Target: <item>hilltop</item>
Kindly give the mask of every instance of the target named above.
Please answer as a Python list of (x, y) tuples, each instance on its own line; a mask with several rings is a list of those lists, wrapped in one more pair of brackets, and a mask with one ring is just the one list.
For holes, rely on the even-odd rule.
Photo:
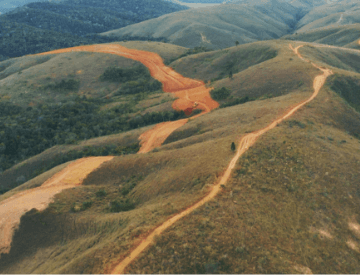
[[(32, 210), (22, 217), (19, 228), (15, 233), (9, 253), (0, 255), (0, 272), (7, 273), (107, 273), (158, 225), (203, 197), (221, 177), (234, 155), (229, 145), (234, 141), (238, 147), (241, 137), (264, 128), (297, 104), (312, 96), (314, 79), (323, 73), (311, 64), (300, 59), (289, 47), (289, 42), (295, 46), (301, 44), (285, 40), (273, 40), (253, 43), (215, 51), (199, 52), (168, 44), (151, 42), (121, 42), (125, 46), (159, 53), (170, 67), (185, 76), (206, 82), (208, 86), (216, 88), (210, 94), (220, 102), (220, 108), (190, 121), (172, 133), (162, 146), (146, 154), (134, 154), (139, 148), (139, 136), (154, 126), (137, 127), (109, 136), (106, 131), (102, 137), (84, 139), (81, 135), (75, 144), (57, 145), (3, 172), (1, 182), (6, 181), (6, 187), (13, 189), (0, 196), (0, 202), (22, 191), (34, 189), (64, 168), (66, 164), (43, 170), (38, 176), (22, 184), (23, 178), (17, 181), (16, 177), (52, 162), (62, 155), (70, 155), (73, 159), (62, 159), (63, 162), (90, 155), (117, 155), (87, 176), (81, 185), (60, 192), (46, 210), (40, 211)], [(298, 110), (293, 116), (259, 138), (236, 163), (229, 180), (216, 197), (176, 223), (160, 235), (125, 271), (132, 273), (306, 273), (359, 273), (359, 229), (360, 218), (357, 210), (360, 200), (358, 184), (360, 156), (359, 145), (360, 128), (359, 99), (357, 95), (360, 79), (358, 62), (360, 54), (354, 51), (321, 48), (313, 45), (299, 48), (300, 54), (319, 65), (330, 69), (333, 73), (312, 102)], [(96, 103), (103, 110), (109, 110), (117, 114), (104, 119), (114, 123), (124, 109), (122, 104), (130, 104), (139, 118), (153, 107), (166, 110), (174, 99), (170, 97), (167, 107), (160, 102), (166, 95), (157, 89), (137, 100), (134, 95), (121, 95), (128, 81), (102, 82), (100, 78), (110, 66), (128, 70), (144, 68), (135, 61), (114, 55), (95, 53), (70, 52), (56, 55), (26, 56), (1, 62), (1, 85), (9, 87), (2, 94), (1, 103), (11, 104), (10, 113), (2, 117), (15, 121), (25, 114), (22, 108), (32, 107), (27, 112), (40, 112), (37, 118), (58, 109), (43, 108), (45, 104), (52, 104), (55, 99), (73, 106), (80, 103), (90, 107)], [(141, 76), (151, 83), (157, 83), (142, 71)], [(79, 127), (84, 134), (87, 122)], [(72, 79), (69, 91), (65, 84)]]

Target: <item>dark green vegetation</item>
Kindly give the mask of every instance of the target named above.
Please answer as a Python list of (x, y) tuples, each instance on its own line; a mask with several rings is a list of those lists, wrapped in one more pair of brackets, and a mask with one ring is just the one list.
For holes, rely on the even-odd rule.
[[(53, 49), (69, 47), (86, 44), (104, 43), (114, 41), (118, 41), (119, 39), (108, 38), (95, 35), (98, 33), (122, 27), (173, 12), (180, 10), (186, 9), (186, 7), (172, 3), (159, 0), (154, 0), (150, 1), (139, 0), (124, 2), (119, 2), (110, 0), (100, 1), (96, 0), (88, 1), (79, 1), (45, 2), (40, 2), (30, 3), (20, 8), (0, 16), (0, 54), (0, 58), (14, 57), (41, 52), (49, 51)], [(135, 38), (138, 40), (154, 40), (153, 38), (144, 36)], [(135, 37), (124, 37), (123, 40), (133, 40)], [(164, 38), (154, 39), (161, 42)]]
[[(143, 115), (130, 116), (130, 114), (135, 112), (134, 107), (130, 105), (122, 105), (113, 109), (100, 110), (100, 106), (112, 101), (109, 100), (89, 99), (77, 97), (72, 101), (61, 104), (42, 105), (35, 107), (29, 107), (25, 109), (8, 102), (0, 102), (2, 109), (0, 120), (0, 152), (1, 156), (0, 168), (2, 172), (15, 164), (30, 157), (40, 153), (46, 149), (58, 144), (72, 144), (82, 140), (108, 135), (125, 131), (164, 121), (175, 120), (186, 117), (184, 112), (170, 111), (147, 113)], [(73, 157), (71, 154), (58, 161), (50, 167), (45, 167), (45, 169), (51, 168), (64, 162), (84, 156), (97, 155), (104, 155), (104, 151), (98, 151), (92, 152), (87, 149), (81, 152), (77, 152)], [(116, 148), (109, 150), (105, 148), (107, 155), (111, 153), (116, 153)]]
[(231, 95), (231, 91), (228, 89), (224, 87), (220, 88), (214, 89), (210, 92), (212, 98), (220, 103), (220, 108), (223, 108), (245, 103), (251, 101), (256, 99), (251, 99), (247, 96), (240, 98), (235, 98)]
[(129, 69), (125, 69), (113, 67), (107, 68), (104, 73), (100, 76), (100, 80), (102, 81), (119, 82), (123, 83), (120, 89), (113, 94), (116, 95), (137, 94), (145, 91), (152, 92), (160, 90), (162, 86), (161, 82), (151, 78), (151, 76), (147, 68), (141, 65), (137, 67)]
[(347, 76), (339, 74), (337, 74), (332, 76), (329, 80), (329, 84), (332, 90), (336, 92), (337, 93), (348, 102), (350, 106), (354, 107), (359, 113), (360, 111), (360, 80), (359, 78)]
[(73, 91), (78, 91), (78, 90), (80, 86), (80, 81), (73, 79), (71, 79), (65, 80), (64, 79), (59, 82), (53, 84), (49, 84), (42, 88), (45, 89), (43, 90), (49, 89), (57, 91), (66, 91), (64, 92)]
[(210, 94), (213, 99), (217, 101), (226, 99), (230, 96), (231, 92), (231, 91), (224, 87), (223, 87), (219, 89), (215, 89), (211, 90)]

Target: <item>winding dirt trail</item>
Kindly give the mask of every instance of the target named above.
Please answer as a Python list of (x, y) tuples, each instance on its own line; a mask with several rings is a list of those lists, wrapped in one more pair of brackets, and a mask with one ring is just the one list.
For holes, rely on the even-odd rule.
[[(193, 117), (192, 119), (211, 111), (220, 105), (212, 99), (209, 92), (212, 88), (206, 88), (204, 82), (184, 77), (170, 68), (164, 65), (161, 57), (155, 53), (131, 49), (115, 44), (99, 44), (97, 45), (90, 45), (67, 48), (41, 53), (36, 55), (56, 54), (70, 52), (93, 52), (114, 54), (136, 60), (145, 65), (150, 71), (150, 75), (162, 83), (164, 92), (173, 93), (178, 99), (173, 102), (172, 106), (174, 110), (201, 109), (203, 112)], [(172, 132), (185, 124), (188, 121), (186, 119), (173, 122), (166, 122), (158, 124), (153, 128), (139, 137), (141, 147), (138, 153), (145, 153), (150, 151), (155, 148), (160, 146)], [(196, 101), (198, 105), (194, 107)]]
[(44, 210), (52, 201), (54, 196), (64, 190), (80, 185), (85, 177), (94, 170), (98, 168), (101, 164), (112, 159), (114, 157), (90, 157), (80, 159), (71, 163), (65, 168), (46, 181), (39, 187), (20, 192), (11, 197), (0, 202), (0, 234), (1, 238), (0, 243), (0, 255), (3, 253), (9, 253), (11, 246), (12, 239), (15, 229), (19, 226), (21, 216), (27, 212), (34, 208), (40, 211)]
[[(219, 193), (221, 186), (226, 184), (237, 161), (248, 149), (251, 146), (256, 142), (257, 138), (274, 128), (278, 124), (292, 115), (300, 108), (314, 99), (317, 95), (324, 84), (328, 76), (332, 74), (332, 71), (327, 69), (322, 68), (311, 62), (311, 64), (323, 72), (323, 74), (316, 76), (313, 83), (314, 92), (310, 98), (294, 107), (282, 116), (263, 129), (257, 131), (246, 135), (240, 140), (236, 154), (230, 162), (224, 174), (220, 179), (218, 183), (215, 184), (209, 194), (199, 201), (185, 210), (167, 220), (148, 235), (133, 251), (114, 268), (111, 274), (123, 274), (127, 266), (143, 251), (152, 243), (155, 236), (160, 234), (165, 230), (171, 226), (177, 221), (190, 213), (215, 197)], [(301, 56), (298, 50), (301, 46), (294, 48), (289, 44), (290, 49), (300, 58), (306, 62), (309, 62)]]

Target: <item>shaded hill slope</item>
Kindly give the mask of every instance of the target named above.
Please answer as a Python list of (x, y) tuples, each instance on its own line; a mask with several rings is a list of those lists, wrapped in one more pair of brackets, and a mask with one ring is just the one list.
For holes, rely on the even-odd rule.
[(171, 43), (187, 47), (203, 46), (212, 49), (217, 49), (232, 46), (237, 41), (241, 44), (270, 39), (278, 38), (286, 34), (292, 30), (292, 26), (296, 24), (299, 10), (287, 3), (274, 0), (268, 1), (247, 1), (246, 3), (230, 4), (224, 4), (219, 6), (199, 9), (193, 9), (164, 16), (120, 29), (103, 33), (102, 35), (110, 37), (138, 36), (153, 37), (153, 38), (164, 37)]
[[(360, 217), (357, 210), (360, 200), (358, 186), (359, 140), (347, 133), (351, 126), (360, 122), (360, 115), (326, 85), (312, 103), (262, 137), (239, 161), (229, 183), (217, 197), (163, 233), (147, 251), (129, 267), (131, 273), (209, 273), (213, 272), (240, 273), (296, 273), (312, 271), (318, 273), (359, 273), (358, 259)], [(118, 156), (85, 178), (84, 185), (60, 193), (47, 210), (40, 212), (32, 211), (25, 215), (14, 238), (12, 251), (0, 258), (0, 271), (4, 273), (32, 272), (41, 273), (108, 273), (112, 264), (116, 263), (154, 227), (202, 197), (221, 174), (233, 155), (229, 145), (246, 134), (263, 128), (291, 107), (309, 97), (314, 77), (320, 73), (309, 64), (302, 61), (289, 49), (288, 42), (280, 42), (270, 47), (277, 49), (277, 57), (244, 69), (240, 73), (252, 69), (265, 70), (266, 66), (283, 65), (287, 62), (293, 67), (292, 78), (299, 77), (309, 89), (299, 91), (294, 88), (283, 95), (216, 110), (189, 123), (175, 132), (177, 139), (148, 154)], [(113, 212), (128, 204), (136, 208), (128, 211)], [(342, 71), (333, 67), (336, 74)], [(286, 79), (282, 73), (279, 78)], [(358, 79), (358, 73), (352, 72)], [(234, 82), (238, 74), (233, 75)], [(24, 188), (32, 187), (29, 183)]]

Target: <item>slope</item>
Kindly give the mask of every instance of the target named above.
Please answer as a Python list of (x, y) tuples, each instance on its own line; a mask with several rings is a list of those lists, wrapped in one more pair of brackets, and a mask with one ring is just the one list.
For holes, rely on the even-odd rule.
[(304, 32), (318, 28), (339, 26), (344, 25), (359, 23), (359, 4), (357, 1), (347, 0), (342, 0), (344, 1), (339, 1), (318, 7), (315, 8), (308, 13), (298, 22), (296, 26), (297, 32)]
[[(263, 128), (291, 106), (308, 97), (310, 93), (292, 93), (275, 98), (250, 102), (246, 104), (217, 110), (189, 122), (186, 129), (176, 130), (180, 132), (189, 129), (197, 129), (192, 135), (161, 147), (158, 152), (147, 154), (116, 157), (86, 179), (83, 186), (67, 190), (57, 196), (54, 203), (44, 212), (32, 212), (23, 217), (19, 229), (15, 234), (11, 251), (0, 259), (2, 268), (1, 272), (13, 272), (17, 270), (37, 272), (77, 273), (86, 272), (91, 273), (102, 272), (111, 259), (117, 260), (119, 254), (124, 254), (137, 241), (138, 235), (144, 234), (171, 215), (186, 207), (206, 194), (209, 187), (221, 173), (233, 156), (229, 146), (232, 140), (236, 140), (240, 133)], [(287, 44), (279, 42), (278, 47), (284, 61), (294, 57)], [(134, 204), (135, 209), (117, 214), (110, 212), (127, 201)], [(300, 61), (293, 59), (292, 66), (306, 69), (310, 75), (315, 76), (318, 72)], [(46, 256), (47, 260), (39, 265), (39, 261)], [(60, 220), (64, 226), (57, 226)], [(312, 76), (308, 84), (312, 85)]]
[[(317, 273), (358, 272), (357, 233), (356, 229), (360, 221), (355, 210), (359, 202), (357, 186), (359, 155), (358, 140), (346, 133), (351, 125), (359, 124), (359, 115), (338, 96), (325, 86), (315, 100), (306, 108), (301, 108), (289, 122), (284, 122), (261, 138), (257, 144), (249, 150), (236, 166), (230, 181), (216, 198), (194, 212), (174, 228), (167, 230), (143, 256), (130, 267), (132, 272), (193, 273), (197, 272), (260, 273), (307, 272), (306, 266)], [(283, 95), (216, 110), (188, 123), (176, 131), (177, 139), (148, 154), (120, 156), (107, 163), (86, 178), (83, 185), (60, 193), (46, 211), (39, 212), (33, 211), (23, 217), (19, 229), (14, 235), (12, 251), (0, 258), (1, 273), (31, 272), (42, 273), (93, 273), (110, 272), (111, 268), (155, 228), (173, 215), (193, 204), (207, 194), (234, 156), (230, 149), (231, 142), (248, 133), (264, 128), (297, 104), (311, 96), (314, 77), (320, 74), (311, 64), (302, 61), (290, 50), (287, 41), (274, 41), (269, 45), (277, 50), (277, 57), (245, 69), (256, 73), (289, 63), (288, 75), (271, 75), (275, 78), (303, 80), (308, 90), (292, 89)], [(132, 205), (136, 209), (112, 213), (127, 205)], [(266, 81), (257, 84), (266, 90)], [(254, 45), (259, 49), (268, 49), (264, 46)], [(228, 82), (237, 80), (238, 74), (234, 74), (233, 79)], [(340, 71), (336, 68), (331, 68), (336, 74)], [(239, 51), (248, 49), (236, 46)], [(227, 228), (227, 235), (223, 230), (225, 224)]]
[(204, 46), (210, 49), (219, 49), (231, 46), (237, 41), (241, 44), (262, 40), (274, 39), (284, 35), (291, 31), (292, 26), (296, 24), (296, 18), (299, 10), (287, 3), (274, 0), (269, 1), (249, 1), (232, 4), (223, 4), (219, 6), (197, 9), (192, 9), (171, 14), (120, 29), (102, 33), (103, 36), (112, 37), (132, 37), (132, 36), (157, 38), (162, 37), (166, 38), (171, 43), (182, 46), (189, 47)]
[[(358, 175), (359, 153), (359, 140), (354, 139), (346, 132), (353, 123), (360, 124), (360, 115), (350, 108), (327, 87), (323, 91), (308, 108), (299, 110), (290, 121), (282, 123), (261, 138), (244, 156), (237, 164), (229, 182), (215, 199), (196, 210), (154, 239), (151, 246), (124, 271), (130, 273), (310, 273), (358, 272), (360, 221), (360, 217), (353, 205), (359, 205)], [(321, 79), (316, 77), (314, 83), (315, 93), (320, 86), (315, 85)], [(349, 120), (344, 123), (345, 116)], [(342, 184), (345, 178), (347, 184)]]
[[(1, 109), (0, 116), (1, 124), (0, 162), (1, 172), (26, 159), (56, 145), (73, 144), (81, 140), (122, 132), (160, 122), (187, 117), (184, 113), (174, 111), (171, 106), (175, 97), (162, 93), (161, 84), (152, 78), (149, 71), (140, 63), (123, 57), (99, 53), (82, 53), (74, 52), (61, 55), (45, 56), (29, 56), (8, 60), (1, 63)], [(47, 157), (40, 162), (35, 161), (32, 166), (22, 166), (22, 168), (4, 172), (0, 177), (1, 186), (5, 189), (12, 188), (35, 176), (42, 171), (42, 165), (53, 163), (55, 159), (49, 162)], [(158, 47), (165, 59), (170, 59), (184, 53), (186, 49), (176, 46), (154, 43), (151, 47)], [(96, 154), (96, 150), (89, 150), (89, 154)], [(145, 47), (152, 43), (144, 42)]]
[(282, 39), (297, 40), (297, 41), (312, 42), (323, 44), (360, 49), (360, 46), (358, 42), (360, 34), (360, 24), (350, 24), (352, 25), (336, 26), (328, 26), (325, 28), (319, 28), (312, 30), (301, 32), (296, 32), (295, 34), (283, 36)]

